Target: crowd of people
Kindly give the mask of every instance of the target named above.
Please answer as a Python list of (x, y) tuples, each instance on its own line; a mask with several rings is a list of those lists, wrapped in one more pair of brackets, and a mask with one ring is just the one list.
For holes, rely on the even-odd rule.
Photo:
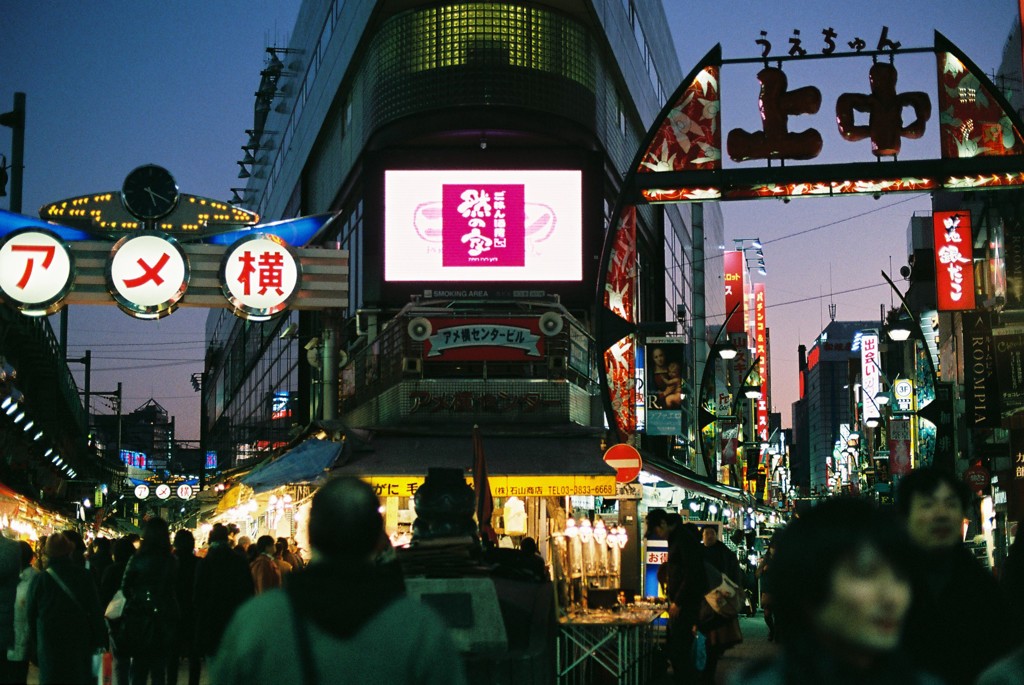
[[(315, 675), (323, 669), (367, 674), (357, 682), (461, 683), (459, 657), (439, 617), (404, 596), (404, 583), (396, 564), (376, 563), (388, 542), (373, 490), (359, 480), (339, 479), (321, 488), (313, 499), (310, 515), (311, 560), (308, 564), (292, 539), (261, 536), (253, 544), (233, 526), (212, 525), (206, 547), (197, 553), (194, 533), (184, 528), (171, 535), (167, 521), (156, 517), (146, 519), (141, 533), (112, 540), (100, 536), (87, 544), (75, 529), (60, 531), (40, 540), (37, 546), (0, 537), (0, 668), (0, 683), (27, 683), (30, 662), (38, 666), (38, 683), (95, 683), (96, 654), (110, 651), (114, 685), (176, 685), (181, 664), (187, 663), (188, 685), (198, 685), (204, 666), (210, 670), (211, 682), (332, 682)], [(316, 654), (337, 648), (344, 639), (348, 658), (339, 662)], [(288, 625), (301, 629), (299, 644), (281, 636)], [(394, 645), (404, 631), (415, 635), (404, 651)], [(280, 677), (270, 675), (283, 667), (288, 673)], [(293, 647), (290, 657), (281, 652)]]
[[(970, 496), (966, 485), (949, 472), (925, 466), (902, 478), (898, 485), (895, 511), (884, 511), (865, 498), (831, 498), (801, 513), (774, 537), (758, 571), (769, 638), (781, 644), (776, 656), (767, 662), (752, 664), (732, 676), (733, 685), (887, 684), (1007, 685), (1024, 683), (1024, 625), (1019, 612), (1024, 602), (1024, 544), (1018, 534), (998, 580), (962, 543)], [(721, 651), (741, 639), (720, 616), (707, 612), (709, 578), (706, 563), (731, 576), (736, 557), (727, 548), (716, 549), (714, 529), (709, 527), (702, 547), (695, 527), (660, 509), (647, 513), (647, 535), (669, 541), (668, 559), (662, 575), (671, 609), (667, 653), (675, 683), (713, 683)], [(704, 645), (699, 659), (694, 645)]]

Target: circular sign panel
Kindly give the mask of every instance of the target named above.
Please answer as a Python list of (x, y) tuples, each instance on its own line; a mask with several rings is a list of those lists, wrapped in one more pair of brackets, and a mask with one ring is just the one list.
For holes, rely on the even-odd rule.
[(616, 483), (629, 483), (636, 479), (642, 467), (642, 460), (639, 451), (630, 445), (623, 443), (614, 445), (606, 450), (603, 458), (606, 463), (616, 469)]
[(171, 494), (171, 489), (169, 485), (165, 484), (159, 484), (156, 488), (155, 493), (158, 498), (162, 500), (167, 499)]
[(193, 493), (193, 489), (191, 485), (186, 484), (182, 484), (177, 487), (176, 493), (178, 497), (183, 500), (187, 500), (191, 498)]
[(9, 233), (0, 244), (0, 295), (26, 315), (43, 316), (51, 314), (60, 309), (63, 299), (71, 289), (74, 273), (74, 260), (69, 250), (56, 234), (43, 229), (27, 228)]
[(220, 271), (223, 293), (234, 308), (237, 315), (250, 320), (265, 320), (285, 309), (300, 289), (301, 279), (301, 269), (299, 260), (290, 247), (281, 238), (270, 234), (256, 233), (242, 238), (229, 247), (222, 260)]
[(135, 495), (139, 499), (145, 499), (149, 497), (150, 493), (150, 489), (148, 485), (144, 484), (140, 484), (135, 487), (134, 491)]
[(132, 316), (142, 319), (158, 319), (173, 313), (187, 288), (190, 272), (187, 256), (177, 241), (169, 236), (157, 233), (139, 233), (123, 237), (113, 247), (108, 262), (106, 276), (108, 290), (121, 309)]
[(897, 379), (893, 385), (893, 390), (894, 394), (897, 399), (910, 399), (913, 395), (913, 385), (911, 381), (907, 379)]

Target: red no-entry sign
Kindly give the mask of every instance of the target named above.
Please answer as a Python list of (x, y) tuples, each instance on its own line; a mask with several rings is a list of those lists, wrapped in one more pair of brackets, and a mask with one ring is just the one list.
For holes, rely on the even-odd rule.
[(636, 479), (642, 467), (642, 461), (640, 453), (633, 447), (627, 444), (617, 444), (607, 449), (603, 457), (605, 462), (617, 470), (616, 483), (630, 483)]

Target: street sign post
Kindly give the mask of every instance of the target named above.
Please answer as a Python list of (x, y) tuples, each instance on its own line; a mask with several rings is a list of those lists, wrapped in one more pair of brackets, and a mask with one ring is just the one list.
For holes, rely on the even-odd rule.
[(642, 467), (642, 461), (640, 453), (630, 445), (624, 443), (615, 445), (606, 450), (603, 458), (606, 463), (616, 469), (616, 483), (630, 483), (636, 479)]

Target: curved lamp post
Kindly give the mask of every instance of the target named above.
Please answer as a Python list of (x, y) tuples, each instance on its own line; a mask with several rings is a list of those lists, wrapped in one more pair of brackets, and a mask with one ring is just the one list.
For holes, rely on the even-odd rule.
[(703, 432), (706, 427), (716, 421), (718, 417), (705, 408), (708, 386), (712, 380), (716, 354), (725, 359), (733, 359), (737, 354), (736, 348), (730, 344), (720, 344), (723, 333), (727, 330), (728, 324), (732, 317), (742, 304), (742, 299), (733, 306), (712, 342), (702, 371), (699, 389), (697, 395), (697, 440), (706, 475), (713, 477), (714, 470), (711, 458), (706, 449)]

